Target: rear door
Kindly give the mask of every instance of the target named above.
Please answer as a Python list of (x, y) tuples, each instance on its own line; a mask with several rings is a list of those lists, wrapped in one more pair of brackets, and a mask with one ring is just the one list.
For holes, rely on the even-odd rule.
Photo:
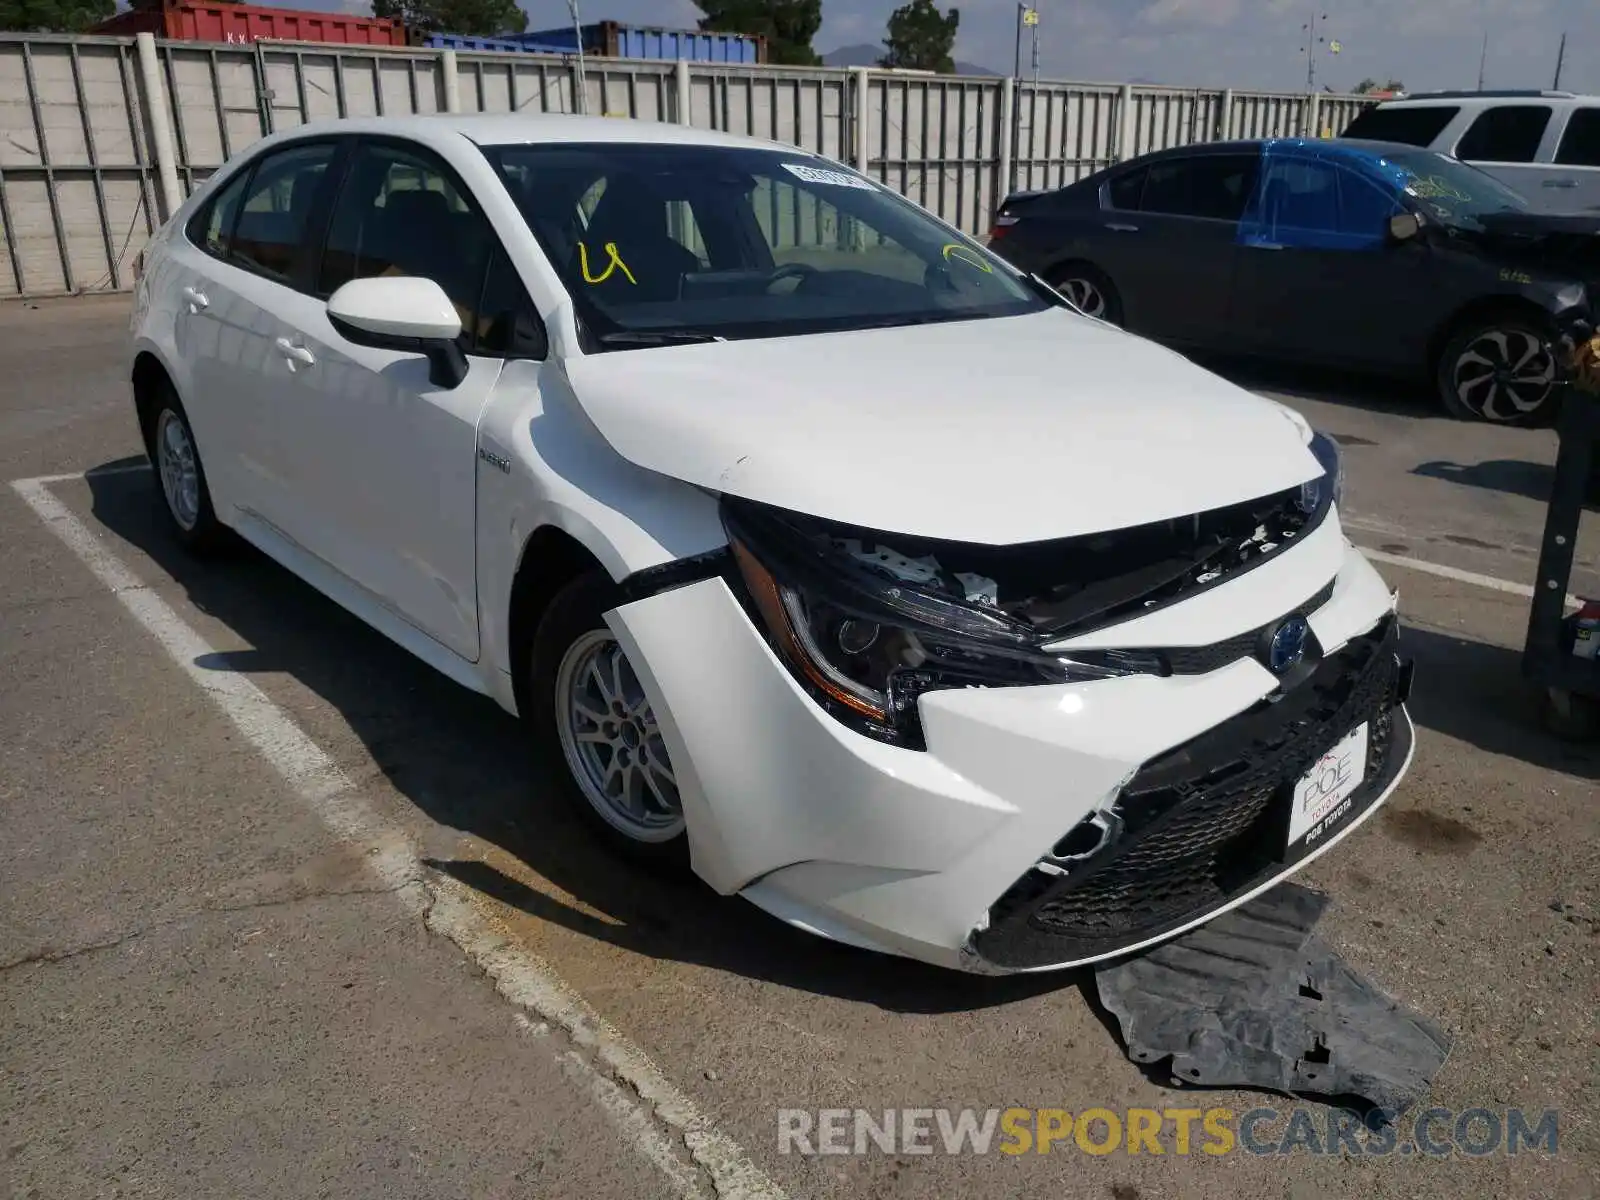
[(303, 269), (304, 233), (317, 206), (324, 201), (339, 143), (332, 139), (292, 142), (269, 151), (239, 171), (191, 221), (177, 252), (180, 307), (176, 333), (179, 352), (191, 366), (191, 396), (186, 404), (210, 474), (217, 477), (226, 504), (257, 514), (281, 507), (284, 461), (295, 435), (278, 420), (286, 381), (280, 342), (293, 332), (284, 321), (284, 307), (294, 299), (297, 273)]
[(1555, 152), (1556, 132), (1551, 103), (1519, 103), (1492, 104), (1484, 108), (1447, 152), (1490, 173), (1526, 197), (1532, 206), (1543, 211), (1561, 211), (1569, 204), (1565, 189), (1553, 184), (1549, 162)]
[(1233, 339), (1228, 315), (1240, 220), (1256, 182), (1260, 160), (1258, 152), (1215, 152), (1158, 158), (1137, 172), (1112, 179), (1105, 187), (1103, 266), (1119, 295), (1128, 328), (1151, 337), (1185, 344), (1227, 346)]
[(1434, 258), (1418, 239), (1396, 244), (1387, 237), (1388, 218), (1405, 207), (1397, 190), (1345, 165), (1308, 156), (1270, 153), (1264, 161), (1261, 189), (1244, 224), (1241, 253), (1234, 289), (1235, 320), (1251, 351), (1300, 360), (1402, 369), (1423, 362), (1425, 337), (1436, 325), (1426, 314), (1448, 298), (1434, 296)]
[(1549, 176), (1541, 185), (1542, 190), (1561, 197), (1562, 207), (1570, 211), (1585, 212), (1600, 210), (1600, 104), (1574, 105), (1561, 131)]

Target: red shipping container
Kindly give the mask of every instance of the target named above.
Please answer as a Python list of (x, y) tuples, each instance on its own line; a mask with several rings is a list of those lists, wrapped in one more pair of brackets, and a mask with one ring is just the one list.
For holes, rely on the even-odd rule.
[(287, 9), (228, 3), (207, 3), (200, 0), (168, 0), (163, 5), (129, 10), (100, 23), (90, 32), (123, 37), (147, 31), (168, 40), (245, 44), (261, 39), (273, 39), (361, 45), (406, 45), (404, 25), (394, 20), (354, 16), (340, 13)]

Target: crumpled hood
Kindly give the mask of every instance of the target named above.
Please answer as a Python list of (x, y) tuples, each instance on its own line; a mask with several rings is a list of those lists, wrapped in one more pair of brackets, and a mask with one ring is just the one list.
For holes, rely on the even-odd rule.
[(618, 453), (642, 467), (712, 490), (875, 530), (986, 544), (1020, 543), (1111, 530), (1201, 512), (1286, 489), (1317, 476), (1319, 467), (1282, 407), (1248, 393), (1162, 347), (1062, 309), (1022, 317), (610, 352), (567, 360), (570, 380), (580, 404)]
[(1600, 280), (1600, 212), (1581, 214), (1559, 214), (1508, 211), (1483, 215), (1480, 219), (1483, 231), (1466, 234), (1468, 238), (1496, 260), (1546, 268), (1570, 278), (1592, 281)]

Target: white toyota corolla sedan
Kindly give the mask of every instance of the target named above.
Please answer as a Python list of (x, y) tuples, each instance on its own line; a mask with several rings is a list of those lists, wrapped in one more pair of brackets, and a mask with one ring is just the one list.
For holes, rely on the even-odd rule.
[(1169, 351), (1093, 319), (907, 200), (839, 164), (790, 147), (668, 125), (572, 117), (439, 117), (339, 120), (259, 141), (197, 191), (145, 250), (133, 311), (130, 371), (138, 418), (176, 537), (199, 553), (231, 530), (444, 674), (521, 715), (592, 828), (635, 859), (683, 862), (719, 893), (741, 895), (785, 922), (836, 940), (972, 971), (1005, 972), (1080, 965), (1157, 943), (1251, 897), (1340, 841), (1375, 811), (1408, 768), (1413, 738), (1393, 595), (1340, 529), (1338, 447), (1285, 408), (1236, 388)]

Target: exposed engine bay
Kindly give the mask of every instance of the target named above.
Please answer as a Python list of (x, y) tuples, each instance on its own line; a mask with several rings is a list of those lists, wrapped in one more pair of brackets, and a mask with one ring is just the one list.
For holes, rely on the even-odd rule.
[(1044, 635), (1056, 637), (1138, 614), (1214, 583), (1278, 551), (1306, 533), (1321, 514), (1307, 510), (1300, 488), (1178, 520), (1079, 538), (1007, 547), (976, 546), (896, 537), (891, 544), (880, 534), (842, 535), (837, 532), (813, 535), (832, 551), (882, 576), (1006, 614)]

